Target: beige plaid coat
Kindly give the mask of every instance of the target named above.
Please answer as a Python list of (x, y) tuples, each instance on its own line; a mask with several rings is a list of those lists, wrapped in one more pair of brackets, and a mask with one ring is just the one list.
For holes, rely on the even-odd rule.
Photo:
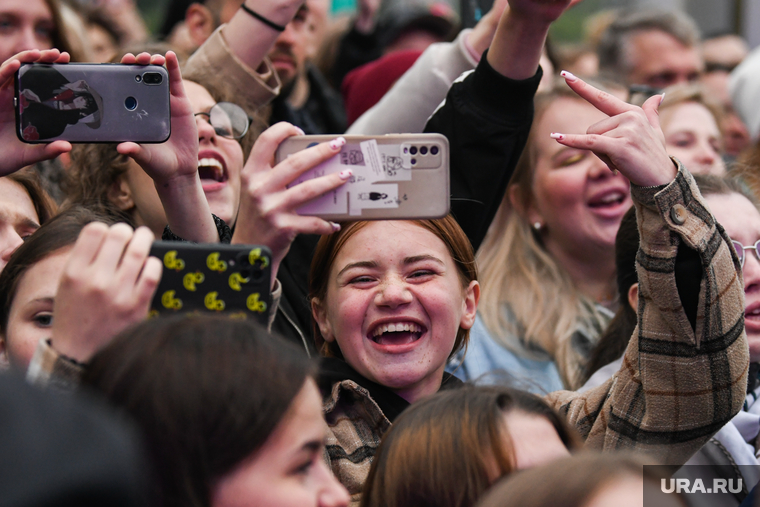
[[(620, 371), (604, 384), (584, 393), (565, 391), (550, 393), (545, 399), (576, 428), (588, 447), (605, 451), (623, 449), (646, 453), (655, 462), (680, 466), (740, 410), (745, 396), (749, 358), (744, 326), (744, 291), (738, 262), (728, 237), (711, 215), (690, 174), (681, 165), (677, 177), (667, 186), (650, 188), (632, 187), (641, 239), (637, 262), (639, 282), (639, 324), (631, 339)], [(357, 502), (381, 436), (392, 425), (366, 390), (352, 380), (335, 383), (324, 407), (329, 432), (327, 454), (332, 470)], [(681, 241), (699, 253), (703, 268), (695, 333), (682, 307), (675, 280), (676, 252)]]

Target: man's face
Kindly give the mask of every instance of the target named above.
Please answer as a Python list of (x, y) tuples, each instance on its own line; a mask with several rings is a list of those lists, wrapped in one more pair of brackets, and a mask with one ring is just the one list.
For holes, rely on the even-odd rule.
[(626, 53), (630, 70), (626, 77), (629, 84), (647, 85), (658, 89), (662, 89), (674, 84), (694, 81), (698, 79), (705, 65), (698, 47), (686, 46), (670, 35), (662, 31), (653, 29), (637, 32), (630, 36)]
[(273, 65), (284, 86), (288, 86), (296, 77), (303, 72), (305, 63), (315, 55), (321, 41), (327, 19), (327, 11), (328, 3), (323, 0), (307, 0), (301, 7), (291, 22), (287, 24), (286, 30), (279, 35), (269, 55)]

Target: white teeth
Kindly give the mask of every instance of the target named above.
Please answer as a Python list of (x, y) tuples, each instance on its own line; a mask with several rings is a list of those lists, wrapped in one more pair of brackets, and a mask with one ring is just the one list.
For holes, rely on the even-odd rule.
[(605, 204), (621, 200), (623, 198), (622, 194), (615, 192), (617, 193), (612, 193), (600, 199), (600, 202), (605, 203)]
[(400, 332), (404, 331), (409, 332), (418, 333), (422, 332), (422, 328), (414, 323), (392, 323), (388, 324), (379, 325), (372, 333), (372, 337), (376, 337), (389, 332)]
[(220, 169), (223, 169), (221, 162), (216, 159), (212, 158), (203, 158), (198, 161), (198, 167), (204, 167), (202, 166), (211, 167), (216, 167)]
[(213, 178), (221, 182), (224, 178), (224, 170), (222, 165), (220, 161), (216, 159), (212, 158), (203, 158), (199, 159), (198, 166), (199, 170), (202, 167), (209, 168), (213, 168)]

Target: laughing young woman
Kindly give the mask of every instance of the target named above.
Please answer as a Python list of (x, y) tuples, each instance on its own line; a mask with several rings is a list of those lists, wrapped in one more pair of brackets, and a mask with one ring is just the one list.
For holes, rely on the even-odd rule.
[[(648, 453), (660, 463), (681, 464), (741, 407), (748, 360), (743, 323), (743, 293), (730, 240), (717, 226), (686, 169), (673, 163), (666, 153), (656, 111), (661, 97), (654, 97), (641, 108), (628, 105), (570, 75), (567, 82), (575, 92), (610, 117), (595, 124), (587, 135), (551, 134), (554, 139), (565, 146), (589, 148), (605, 157), (608, 167), (618, 170), (632, 182), (632, 195), (642, 229), (640, 268), (644, 274), (640, 290), (639, 332), (632, 338), (624, 364), (613, 380), (587, 393), (555, 392), (546, 397), (549, 404), (564, 414), (589, 447), (607, 450), (626, 448)], [(311, 299), (318, 345), (331, 358), (325, 360), (321, 377), (326, 418), (331, 431), (327, 448), (332, 469), (357, 500), (381, 435), (406, 406), (458, 382), (443, 372), (448, 358), (464, 346), (475, 317), (480, 292), (471, 246), (453, 218), (437, 220), (353, 223), (321, 239), (312, 264)], [(678, 254), (701, 256), (700, 271), (688, 275), (702, 279), (698, 304), (699, 316), (692, 327), (679, 299), (675, 269)]]

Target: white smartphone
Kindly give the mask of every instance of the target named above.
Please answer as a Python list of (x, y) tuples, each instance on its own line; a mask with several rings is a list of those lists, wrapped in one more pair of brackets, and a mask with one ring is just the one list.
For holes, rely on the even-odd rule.
[[(438, 134), (392, 134), (383, 136), (345, 136), (347, 142), (336, 156), (305, 173), (290, 186), (296, 185), (313, 178), (350, 169), (353, 173), (351, 179), (343, 186), (309, 202), (297, 211), (302, 215), (316, 216), (333, 221), (440, 218), (448, 214), (450, 205), (449, 170), (449, 143), (445, 136)], [(319, 143), (332, 140), (335, 136), (295, 136), (287, 139), (279, 147), (275, 156), (277, 164), (295, 153)]]

